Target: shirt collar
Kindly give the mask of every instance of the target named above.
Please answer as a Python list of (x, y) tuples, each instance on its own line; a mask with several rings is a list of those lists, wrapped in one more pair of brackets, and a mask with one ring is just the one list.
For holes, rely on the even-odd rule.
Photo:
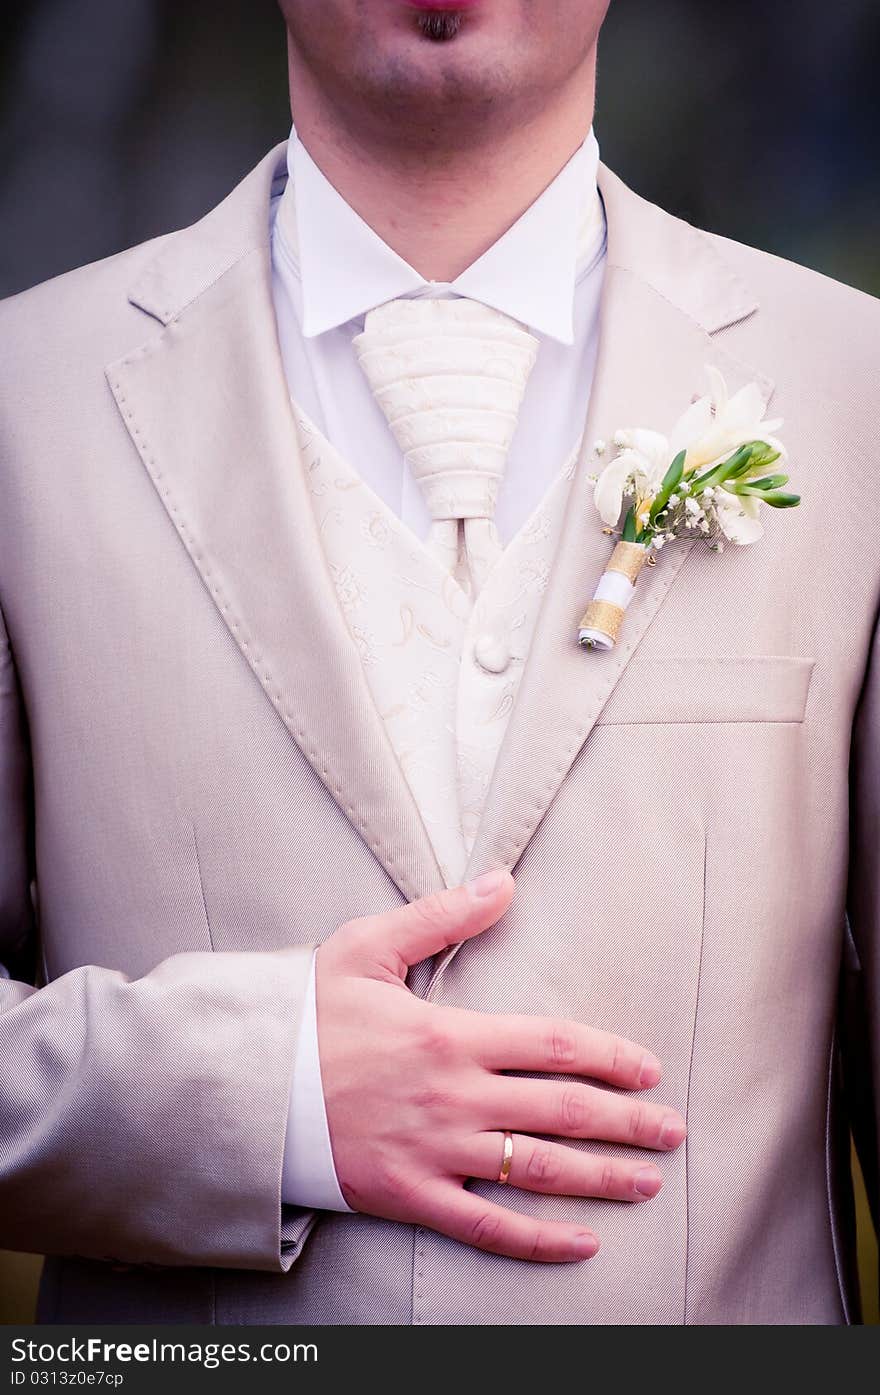
[(605, 222), (596, 182), (600, 151), (593, 130), (544, 191), (492, 246), (450, 283), (428, 281), (406, 262), (356, 213), (316, 165), (292, 128), (287, 150), (288, 179), (277, 210), (274, 232), (302, 286), (302, 332), (307, 339), (360, 317), (375, 306), (408, 295), (458, 294), (483, 302), (563, 344), (573, 344), (573, 310), (575, 282), (597, 261), (605, 243)]

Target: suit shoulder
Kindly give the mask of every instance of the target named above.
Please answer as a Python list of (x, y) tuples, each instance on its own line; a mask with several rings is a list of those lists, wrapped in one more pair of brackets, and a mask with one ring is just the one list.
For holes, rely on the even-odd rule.
[(143, 324), (143, 316), (128, 303), (127, 292), (142, 272), (175, 233), (168, 233), (102, 259), (54, 277), (0, 301), (0, 338), (15, 349), (11, 358), (25, 371), (29, 362), (46, 363), (47, 357), (60, 361), (72, 354), (89, 351), (90, 346), (113, 345), (128, 325)]
[[(81, 344), (120, 341), (119, 353), (125, 352), (125, 335), (135, 325), (143, 340), (143, 311), (164, 321), (207, 286), (247, 252), (265, 244), (270, 198), (284, 186), (286, 141), (271, 149), (223, 200), (195, 222), (45, 282), (0, 303), (0, 333), (18, 335), (20, 352), (27, 356), (31, 343), (44, 355), (51, 345), (47, 335), (59, 333), (61, 354), (69, 356)], [(132, 291), (140, 295), (138, 310), (127, 299)]]
[(861, 495), (866, 475), (877, 480), (875, 408), (880, 370), (880, 300), (821, 273), (781, 257), (715, 234), (705, 232), (720, 262), (752, 291), (754, 312), (729, 325), (718, 336), (719, 347), (731, 351), (744, 365), (753, 365), (775, 384), (771, 415), (796, 423), (801, 443), (801, 471), (807, 458), (815, 462), (814, 488), (822, 491), (829, 458), (834, 460), (841, 479), (849, 478), (852, 488)]
[(711, 232), (703, 232), (720, 257), (735, 268), (754, 291), (762, 309), (769, 312), (793, 334), (815, 335), (817, 352), (832, 346), (850, 360), (862, 357), (867, 353), (876, 360), (880, 354), (880, 299), (820, 272), (777, 255)]

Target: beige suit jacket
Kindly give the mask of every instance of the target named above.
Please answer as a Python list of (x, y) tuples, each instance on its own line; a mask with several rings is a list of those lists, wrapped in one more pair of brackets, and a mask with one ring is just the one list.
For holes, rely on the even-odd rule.
[(501, 924), (434, 967), (432, 1000), (488, 1012), (556, 1013), (628, 1035), (659, 1054), (666, 1072), (656, 1095), (688, 1115), (688, 1144), (663, 1160), (664, 1190), (643, 1207), (477, 1187), (510, 1206), (595, 1227), (604, 1245), (589, 1264), (549, 1267), (489, 1256), (425, 1230), (354, 1215), (318, 1216), (279, 1204), (290, 1064), (311, 946), (347, 918), (391, 908), (442, 886), (429, 840), (378, 717), (328, 578), (303, 481), (272, 311), (266, 205), (285, 156), (280, 145), (201, 223), (31, 290), (0, 307), (0, 608), (0, 953), (14, 977), (0, 986), (0, 1246), (47, 1253), (39, 1313), (44, 1320), (417, 1323), (843, 1323), (857, 1319), (840, 1084), (843, 1064), (873, 1181), (872, 1071), (878, 1079), (878, 934), (880, 930), (880, 659), (870, 664), (880, 583), (877, 447), (878, 304), (801, 268), (695, 229), (642, 201), (602, 166), (609, 241), (599, 362), (586, 423), (586, 445), (626, 424), (668, 429), (717, 364), (733, 387), (755, 377), (785, 425), (801, 507), (768, 514), (763, 541), (716, 556), (702, 541), (674, 544), (641, 576), (618, 648), (604, 655), (578, 649), (574, 630), (610, 550), (591, 504), (590, 457), (581, 458), (559, 553), (469, 869), (514, 868), (518, 895)]

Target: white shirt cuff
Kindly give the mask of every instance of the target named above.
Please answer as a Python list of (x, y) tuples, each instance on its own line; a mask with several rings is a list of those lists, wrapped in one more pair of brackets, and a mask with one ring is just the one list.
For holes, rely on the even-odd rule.
[(296, 1046), (289, 1098), (288, 1120), (282, 1167), (281, 1200), (285, 1203), (312, 1209), (352, 1212), (341, 1194), (334, 1166), (321, 1077), (317, 1025), (315, 977), (315, 957), (313, 953), (299, 1034)]

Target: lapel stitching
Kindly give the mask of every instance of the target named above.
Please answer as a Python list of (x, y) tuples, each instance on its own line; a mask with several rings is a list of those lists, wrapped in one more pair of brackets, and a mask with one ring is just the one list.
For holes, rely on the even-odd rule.
[[(157, 335), (106, 369), (108, 381), (125, 425), (167, 513), (223, 621), (282, 721), (340, 808), (408, 900), (442, 888), (442, 876), (424, 826), (374, 705), (325, 563), (305, 485), (297, 434), (275, 336), (266, 261), (243, 255)], [(218, 420), (217, 404), (236, 404)]]
[[(305, 489), (300, 448), (278, 346), (272, 305), (266, 207), (273, 176), (284, 155), (283, 143), (202, 223), (166, 239), (129, 298), (165, 326), (163, 332), (106, 369), (109, 382), (126, 426), (177, 532), (229, 631), (279, 716), (333, 797), (405, 896), (411, 899), (441, 888), (442, 877), (417, 808), (377, 712), (328, 574)], [(759, 379), (768, 395), (773, 385), (714, 344), (710, 334), (748, 316), (757, 307), (708, 237), (642, 201), (601, 165), (598, 182), (607, 209), (609, 238), (599, 355), (563, 534), (513, 714), (502, 746), (467, 873), (516, 864), (638, 644), (700, 539), (678, 542), (663, 553), (635, 593), (621, 643), (607, 654), (586, 654), (576, 647), (575, 623), (611, 546), (591, 511), (587, 476), (593, 439), (628, 423), (668, 428), (710, 359)], [(225, 515), (237, 506), (235, 525)]]

